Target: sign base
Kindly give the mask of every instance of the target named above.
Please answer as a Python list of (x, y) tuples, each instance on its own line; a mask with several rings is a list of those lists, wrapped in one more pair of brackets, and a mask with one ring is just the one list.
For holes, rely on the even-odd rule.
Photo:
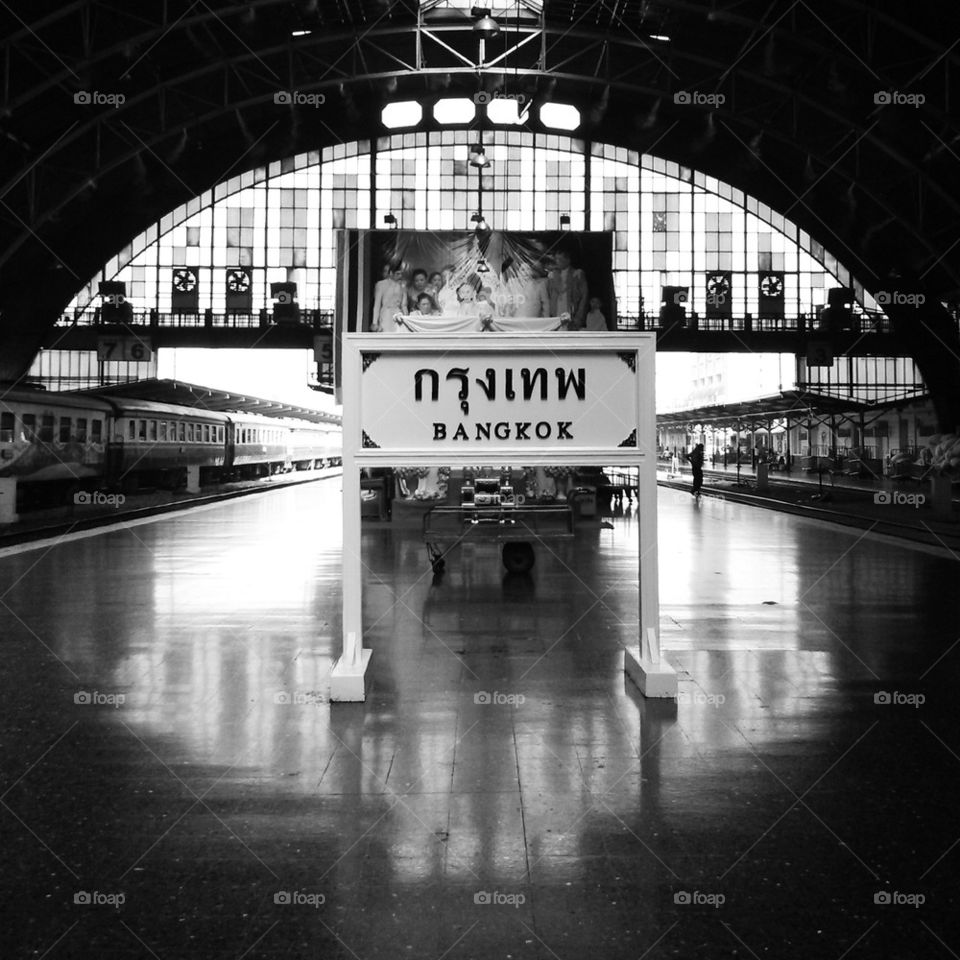
[(678, 684), (676, 671), (663, 657), (656, 664), (640, 654), (639, 648), (626, 648), (624, 652), (624, 670), (645, 697), (652, 698), (677, 698)]
[(332, 702), (363, 702), (365, 698), (365, 675), (372, 652), (371, 648), (363, 648), (361, 652), (361, 658), (359, 663), (351, 665), (346, 665), (342, 656), (336, 661), (330, 675), (330, 698)]

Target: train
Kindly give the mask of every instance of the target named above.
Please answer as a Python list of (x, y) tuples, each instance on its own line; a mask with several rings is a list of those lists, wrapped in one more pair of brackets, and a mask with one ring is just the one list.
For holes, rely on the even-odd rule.
[(24, 508), (39, 498), (47, 502), (82, 491), (113, 490), (131, 493), (145, 486), (175, 490), (187, 485), (188, 467), (199, 467), (200, 483), (216, 483), (341, 464), (342, 446), (339, 428), (303, 420), (274, 418), (255, 414), (222, 412), (104, 394), (58, 393), (14, 387), (0, 393), (0, 478), (16, 477)]

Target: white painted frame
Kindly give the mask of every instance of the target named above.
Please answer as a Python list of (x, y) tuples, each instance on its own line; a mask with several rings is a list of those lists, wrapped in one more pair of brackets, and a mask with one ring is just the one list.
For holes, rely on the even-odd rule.
[[(676, 675), (660, 654), (657, 524), (655, 385), (655, 333), (552, 333), (416, 334), (349, 333), (343, 335), (343, 485), (342, 652), (331, 673), (331, 701), (364, 701), (364, 677), (372, 651), (363, 647), (360, 469), (374, 467), (470, 464), (495, 467), (514, 462), (538, 466), (575, 464), (638, 467), (639, 547), (639, 638), (625, 649), (624, 668), (646, 696), (667, 697), (676, 696)], [(416, 451), (363, 447), (364, 418), (363, 361), (365, 354), (416, 354), (426, 366), (433, 357), (455, 365), (459, 353), (507, 354), (518, 351), (545, 352), (554, 363), (591, 353), (633, 354), (637, 388), (636, 447), (591, 447), (511, 448), (508, 441), (490, 441), (490, 445), (452, 448), (450, 440)]]

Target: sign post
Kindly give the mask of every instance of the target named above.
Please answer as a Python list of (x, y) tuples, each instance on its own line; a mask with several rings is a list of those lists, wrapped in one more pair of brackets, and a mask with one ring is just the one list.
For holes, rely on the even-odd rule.
[(365, 467), (436, 466), (464, 463), (495, 467), (506, 465), (626, 465), (638, 467), (639, 526), (639, 609), (637, 638), (624, 651), (624, 669), (647, 697), (675, 697), (676, 675), (659, 651), (656, 502), (656, 441), (654, 391), (655, 333), (589, 333), (427, 334), (344, 334), (343, 342), (343, 649), (331, 675), (331, 701), (364, 700), (364, 679), (372, 651), (363, 647), (359, 470)]

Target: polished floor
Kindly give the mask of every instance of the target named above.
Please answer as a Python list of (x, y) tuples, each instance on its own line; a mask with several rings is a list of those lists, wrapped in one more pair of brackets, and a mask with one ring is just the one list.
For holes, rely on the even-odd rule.
[(681, 675), (679, 702), (645, 702), (622, 674), (621, 644), (636, 635), (637, 518), (630, 513), (583, 527), (576, 543), (542, 545), (531, 578), (505, 578), (493, 546), (465, 546), (450, 557), (443, 581), (435, 584), (416, 530), (364, 527), (366, 645), (374, 649), (368, 702), (330, 705), (326, 687), (339, 629), (339, 481), (328, 480), (26, 551), (0, 551), (2, 956), (44, 958), (543, 958), (934, 958), (960, 955), (956, 878), (960, 861), (958, 681), (960, 677), (960, 565), (955, 558), (811, 521), (671, 490), (660, 491), (661, 598), (664, 646)]

